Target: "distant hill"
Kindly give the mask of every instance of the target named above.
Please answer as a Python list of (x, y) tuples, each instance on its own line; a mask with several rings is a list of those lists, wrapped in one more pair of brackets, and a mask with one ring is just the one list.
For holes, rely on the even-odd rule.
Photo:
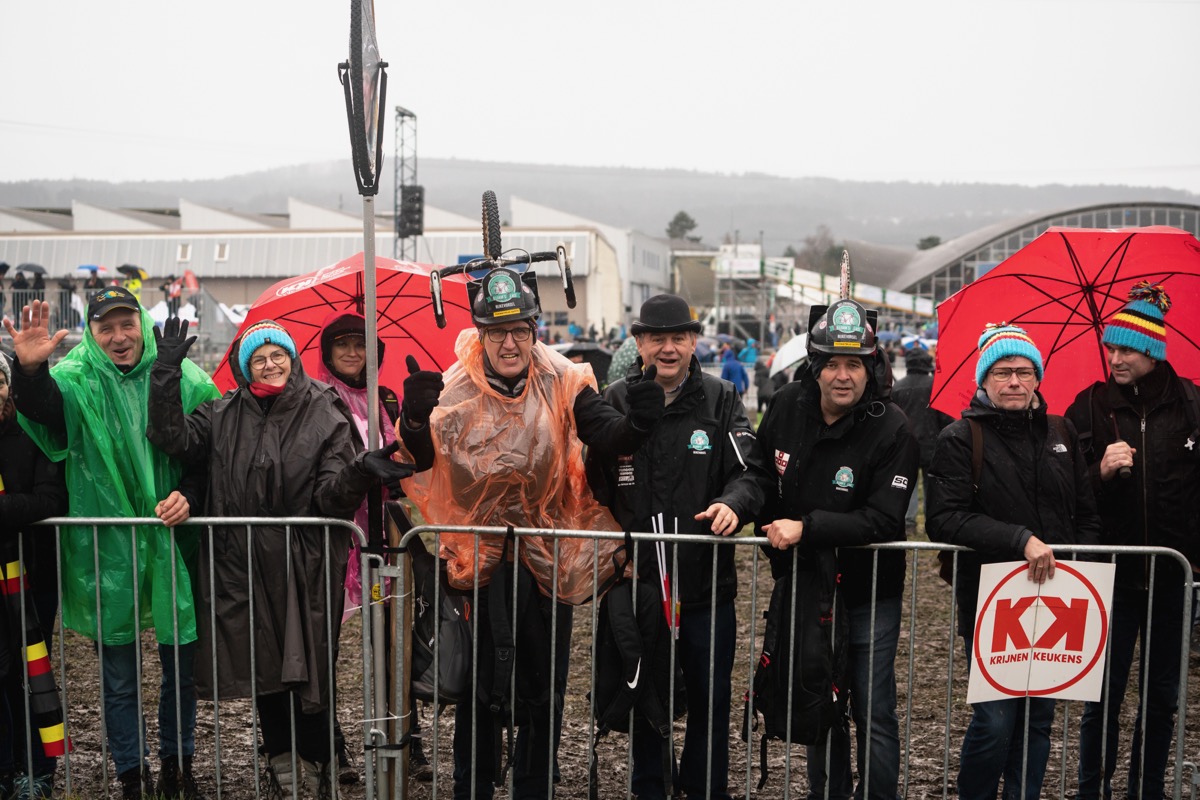
[[(835, 240), (858, 240), (911, 247), (924, 236), (940, 236), (944, 241), (985, 225), (1027, 213), (1122, 201), (1164, 201), (1200, 203), (1200, 195), (1166, 188), (1090, 185), (1025, 187), (1012, 185), (842, 181), (820, 178), (784, 178), (762, 174), (722, 174), (691, 171), (537, 165), (422, 158), (418, 174), (429, 204), (471, 217), (477, 216), (482, 190), (494, 188), (501, 202), (502, 217), (507, 215), (507, 197), (514, 195), (604, 223), (665, 237), (666, 222), (683, 209), (699, 223), (695, 233), (713, 245), (738, 231), (741, 241), (757, 241), (761, 230), (768, 255), (779, 255), (789, 244), (799, 248), (820, 224), (830, 227)], [(335, 161), (275, 169), (211, 180), (112, 183), (80, 180), (0, 183), (0, 207), (67, 208), (73, 199), (106, 206), (136, 207), (176, 207), (180, 198), (218, 207), (251, 212), (284, 213), (288, 196), (323, 206), (356, 211), (362, 206), (348, 161)], [(389, 159), (376, 208), (385, 210), (393, 208), (392, 166)]]

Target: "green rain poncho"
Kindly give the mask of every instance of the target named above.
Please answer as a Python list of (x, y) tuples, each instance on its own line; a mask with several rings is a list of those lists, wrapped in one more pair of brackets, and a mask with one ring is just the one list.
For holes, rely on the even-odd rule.
[[(49, 371), (63, 396), (66, 437), (21, 415), (20, 424), (52, 461), (64, 461), (69, 498), (70, 517), (153, 517), (156, 504), (176, 488), (184, 469), (146, 439), (151, 366), (158, 355), (151, 318), (142, 308), (141, 321), (144, 351), (139, 362), (129, 373), (122, 373), (95, 341), (86, 327), (83, 340)], [(198, 543), (196, 533), (176, 529), (177, 558), (172, 558), (170, 529), (159, 526), (138, 528), (136, 538), (139, 626), (135, 628), (133, 615), (134, 585), (130, 578), (134, 566), (129, 527), (110, 526), (98, 528), (102, 638), (106, 645), (128, 644), (136, 640), (137, 630), (154, 626), (159, 643), (173, 644), (176, 610), (181, 644), (197, 640), (193, 595), (187, 564), (195, 559)], [(97, 636), (95, 562), (93, 527), (63, 527), (61, 541), (63, 625), (95, 640)], [(194, 363), (184, 360), (181, 387), (184, 410), (189, 413), (202, 402), (220, 397), (211, 379)], [(172, 566), (176, 576), (177, 602), (172, 602)]]

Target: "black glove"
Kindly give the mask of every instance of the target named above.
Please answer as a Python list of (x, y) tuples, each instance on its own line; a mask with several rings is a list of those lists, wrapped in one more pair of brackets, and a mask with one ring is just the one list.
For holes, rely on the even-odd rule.
[(428, 422), (432, 411), (439, 403), (439, 396), (444, 387), (442, 373), (426, 370), (421, 370), (415, 357), (411, 354), (405, 357), (409, 375), (403, 382), (403, 391), (402, 412), (406, 420), (419, 429)]
[(182, 321), (177, 317), (170, 317), (165, 321), (162, 332), (155, 325), (154, 332), (157, 348), (157, 360), (167, 365), (177, 367), (181, 365), (191, 346), (196, 340), (197, 336), (187, 337), (189, 323), (186, 319)]
[(399, 442), (394, 442), (382, 449), (361, 453), (356, 460), (356, 466), (362, 474), (376, 479), (387, 487), (394, 494), (398, 494), (398, 481), (411, 476), (415, 471), (415, 465), (392, 460), (392, 456), (399, 450)]
[(641, 431), (650, 431), (665, 414), (665, 391), (656, 380), (657, 369), (653, 364), (644, 370), (641, 379), (629, 384), (627, 395), (629, 409), (628, 416), (635, 427)]

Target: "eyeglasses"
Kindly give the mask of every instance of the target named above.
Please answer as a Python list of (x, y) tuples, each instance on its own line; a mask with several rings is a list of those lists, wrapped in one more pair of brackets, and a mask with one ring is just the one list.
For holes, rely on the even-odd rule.
[(269, 359), (273, 365), (280, 366), (287, 362), (291, 357), (285, 350), (278, 350), (273, 352), (268, 356), (256, 356), (251, 358), (249, 364), (254, 369), (264, 369)]
[(528, 326), (522, 326), (518, 328), (501, 329), (495, 328), (487, 328), (485, 331), (487, 338), (493, 343), (503, 343), (510, 334), (515, 342), (523, 342), (528, 341), (532, 333), (532, 328)]
[(1031, 368), (994, 368), (988, 373), (999, 382), (1008, 382), (1014, 374), (1015, 374), (1020, 381), (1026, 383), (1034, 380), (1037, 374), (1035, 369)]

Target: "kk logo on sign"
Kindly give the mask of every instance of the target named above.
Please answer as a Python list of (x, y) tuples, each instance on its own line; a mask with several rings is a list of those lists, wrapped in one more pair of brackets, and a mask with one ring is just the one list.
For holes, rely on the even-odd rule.
[(1028, 565), (1024, 562), (985, 565), (981, 568), (979, 606), (974, 633), (972, 670), (968, 690), (968, 703), (1025, 695), (1082, 700), (1098, 700), (1101, 694), (1113, 575), (1113, 565), (1058, 561), (1054, 578), (1040, 585), (1028, 580)]

